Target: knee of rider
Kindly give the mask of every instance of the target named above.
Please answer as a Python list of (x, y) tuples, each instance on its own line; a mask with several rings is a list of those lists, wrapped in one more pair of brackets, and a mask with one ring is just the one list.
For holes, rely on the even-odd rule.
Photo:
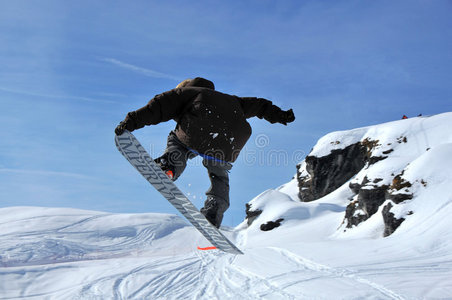
[(222, 197), (218, 197), (217, 200), (218, 207), (222, 209), (223, 210), (225, 210), (229, 208), (230, 204), (229, 205), (229, 200)]

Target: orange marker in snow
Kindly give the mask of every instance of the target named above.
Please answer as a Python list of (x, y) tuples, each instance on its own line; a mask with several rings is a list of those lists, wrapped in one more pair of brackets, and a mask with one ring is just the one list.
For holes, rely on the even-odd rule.
[(199, 249), (197, 250), (213, 250), (217, 249), (217, 248), (213, 246), (209, 247), (198, 247), (200, 246), (196, 247)]

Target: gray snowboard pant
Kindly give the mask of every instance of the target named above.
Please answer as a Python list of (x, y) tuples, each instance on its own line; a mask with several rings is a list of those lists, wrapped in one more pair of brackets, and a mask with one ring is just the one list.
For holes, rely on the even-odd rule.
[[(232, 167), (231, 163), (216, 160), (213, 158), (207, 157), (203, 157), (203, 165), (207, 169), (211, 184), (206, 193), (207, 199), (200, 211), (212, 224), (218, 228), (220, 227), (224, 213), (229, 208), (229, 178), (228, 173)], [(163, 155), (155, 160), (160, 164), (163, 170), (172, 170), (174, 175), (173, 180), (175, 181), (182, 174), (186, 167), (188, 159), (192, 159), (198, 155), (189, 149), (177, 138), (176, 134), (172, 131), (168, 136), (166, 149)]]

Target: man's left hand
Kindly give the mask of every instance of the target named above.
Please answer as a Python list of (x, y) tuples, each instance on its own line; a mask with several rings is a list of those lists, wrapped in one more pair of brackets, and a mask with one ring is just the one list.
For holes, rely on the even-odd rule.
[(292, 109), (287, 110), (289, 111), (281, 111), (279, 118), (280, 117), (279, 123), (286, 125), (289, 123), (293, 122), (295, 120), (295, 116)]

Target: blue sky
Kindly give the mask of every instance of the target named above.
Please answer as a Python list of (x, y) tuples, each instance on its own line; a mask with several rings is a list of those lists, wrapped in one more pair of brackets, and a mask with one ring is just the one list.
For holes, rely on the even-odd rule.
[[(173, 208), (140, 177), (115, 149), (113, 129), (127, 112), (141, 107), (156, 94), (173, 88), (183, 79), (196, 76), (206, 77), (214, 82), (218, 90), (235, 95), (265, 97), (285, 109), (293, 108), (298, 119), (287, 127), (252, 119), (253, 135), (231, 172), (231, 206), (224, 219), (225, 225), (236, 225), (243, 219), (246, 203), (262, 191), (288, 182), (295, 173), (295, 165), (306, 155), (321, 136), (331, 131), (348, 129), (400, 119), (403, 114), (410, 116), (434, 114), (452, 110), (452, 1), (141, 1), (30, 1), (0, 1), (0, 125), (2, 129), (0, 155), (0, 207), (20, 205), (70, 207), (115, 212), (176, 212)], [(191, 162), (178, 184), (199, 208), (208, 185), (208, 177), (198, 158)], [(136, 131), (137, 137), (154, 157), (163, 151), (168, 133), (176, 125), (172, 121)], [(282, 152), (286, 160), (278, 161), (273, 155)]]

